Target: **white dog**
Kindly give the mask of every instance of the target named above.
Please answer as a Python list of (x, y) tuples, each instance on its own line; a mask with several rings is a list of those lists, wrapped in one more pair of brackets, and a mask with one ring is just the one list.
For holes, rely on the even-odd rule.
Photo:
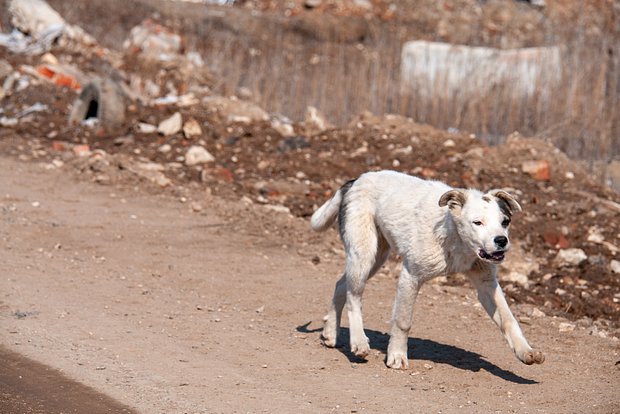
[(342, 186), (331, 199), (321, 206), (311, 217), (311, 226), (315, 231), (324, 231), (338, 218), (340, 232), (346, 251), (346, 265), (344, 273), (336, 285), (330, 310), (326, 316), (322, 336), (326, 346), (332, 347), (336, 345), (343, 307), (347, 302), (351, 350), (356, 356), (365, 357), (369, 352), (369, 342), (363, 330), (361, 307), (362, 296), (366, 282), (384, 263), (393, 248), (403, 259), (403, 267), (399, 278), (387, 353), (387, 366), (394, 368), (408, 368), (407, 341), (412, 322), (413, 307), (420, 287), (424, 282), (438, 276), (459, 272), (467, 274), (477, 289), (479, 299), (486, 311), (498, 326), (519, 360), (526, 364), (543, 363), (544, 355), (530, 347), (509, 308), (496, 278), (496, 265), (502, 261), (509, 247), (508, 230), (512, 214), (521, 210), (520, 205), (506, 191), (494, 190), (484, 194), (477, 190), (454, 189), (440, 182), (428, 181), (393, 171), (368, 172)]

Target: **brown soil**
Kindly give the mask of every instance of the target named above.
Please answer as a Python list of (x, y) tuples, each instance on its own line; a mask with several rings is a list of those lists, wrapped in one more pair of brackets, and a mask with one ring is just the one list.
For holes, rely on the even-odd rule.
[(105, 187), (74, 179), (71, 170), (49, 171), (43, 165), (0, 158), (0, 208), (0, 256), (5, 269), (0, 288), (4, 293), (0, 303), (0, 341), (12, 350), (61, 370), (65, 374), (144, 413), (263, 412), (381, 412), (415, 408), (425, 412), (616, 412), (620, 407), (617, 395), (619, 349), (617, 340), (600, 337), (597, 331), (578, 326), (573, 332), (558, 332), (562, 319), (528, 317), (531, 307), (512, 304), (529, 340), (548, 356), (544, 365), (528, 367), (518, 362), (469, 289), (429, 284), (422, 289), (409, 345), (412, 359), (410, 371), (391, 371), (384, 366), (389, 318), (395, 279), (382, 272), (369, 283), (365, 303), (366, 326), (373, 350), (366, 364), (354, 359), (345, 347), (329, 350), (319, 344), (321, 321), (342, 263), (335, 232), (312, 236), (306, 221), (243, 202), (228, 202), (201, 192), (195, 199), (207, 206), (196, 214), (173, 193), (152, 196), (128, 182)]
[[(345, 126), (319, 131), (304, 122), (293, 123), (294, 137), (283, 137), (269, 122), (231, 123), (204, 104), (180, 108), (129, 105), (125, 122), (113, 131), (65, 125), (77, 92), (33, 79), (29, 87), (2, 99), (1, 115), (12, 118), (34, 103), (44, 103), (50, 109), (23, 117), (17, 125), (0, 129), (0, 260), (6, 268), (0, 286), (0, 340), (10, 350), (42, 363), (143, 413), (259, 412), (389, 412), (413, 407), (422, 412), (620, 412), (617, 394), (619, 353), (620, 281), (609, 268), (620, 244), (620, 195), (595, 183), (587, 171), (548, 143), (514, 134), (501, 145), (491, 148), (471, 134), (438, 130), (403, 117), (361, 114)], [(531, 342), (547, 354), (543, 366), (527, 367), (518, 362), (477, 302), (466, 281), (457, 277), (427, 285), (422, 291), (410, 340), (411, 371), (397, 372), (385, 368), (386, 334), (397, 273), (394, 260), (370, 282), (365, 301), (366, 327), (373, 351), (366, 364), (351, 357), (346, 346), (333, 350), (320, 346), (321, 321), (344, 256), (335, 231), (323, 234), (310, 233), (306, 218), (344, 182), (368, 170), (394, 169), (459, 186), (512, 188), (525, 210), (513, 224), (514, 262), (536, 264), (526, 272), (530, 286), (502, 282), (510, 303)], [(214, 87), (222, 81), (205, 70), (189, 74), (115, 52), (56, 46), (51, 52), (85, 72), (125, 79), (132, 74), (183, 90), (191, 81)], [(55, 387), (42, 380), (22, 399), (22, 389), (10, 381), (2, 383), (0, 411), (12, 411), (17, 404), (36, 413), (42, 403), (49, 412), (85, 411), (91, 398), (118, 412), (125, 408), (70, 383), (67, 387), (87, 396), (55, 409)], [(202, 125), (203, 135), (189, 140), (181, 132), (168, 137), (135, 132), (138, 121), (156, 124), (176, 111)], [(119, 23), (107, 33), (108, 46), (118, 46), (131, 27), (164, 3), (143, 1), (133, 14), (123, 11)], [(188, 147), (203, 144), (217, 160), (202, 167), (188, 167), (181, 161)], [(553, 261), (560, 248), (581, 247), (590, 259), (578, 266), (558, 267)], [(76, 23), (86, 14), (96, 36), (104, 36), (99, 14), (87, 13), (82, 6), (66, 11), (60, 2), (51, 2)], [(538, 180), (522, 170), (524, 161), (547, 161), (551, 177)], [(14, 55), (0, 47), (0, 56), (16, 68), (40, 63), (40, 58)], [(138, 164), (151, 162), (169, 182), (163, 189)], [(525, 35), (519, 42), (538, 42), (536, 31), (523, 32), (525, 21), (515, 21), (507, 28)], [(325, 19), (338, 38), (357, 35), (360, 19), (337, 30)], [(83, 158), (72, 153), (75, 144), (86, 144), (94, 152)], [(256, 2), (256, 9), (282, 11), (287, 5)], [(291, 30), (304, 32), (309, 26), (302, 20), (292, 20)], [(377, 1), (378, 18), (390, 20)], [(325, 14), (339, 17), (342, 11), (325, 8)], [(110, 0), (101, 15), (120, 2)], [(164, 143), (171, 147), (168, 153), (157, 150)], [(518, 4), (529, 15), (537, 11)], [(230, 13), (245, 14), (241, 6)], [(598, 242), (587, 237), (597, 232)]]
[[(482, 188), (507, 187), (515, 190), (526, 212), (515, 223), (513, 233), (527, 257), (539, 265), (528, 274), (531, 284), (526, 288), (516, 284), (505, 285), (508, 295), (522, 303), (531, 304), (550, 314), (566, 316), (590, 325), (594, 319), (605, 327), (615, 328), (620, 318), (620, 280), (610, 269), (611, 260), (618, 260), (617, 249), (620, 243), (620, 195), (596, 183), (579, 163), (569, 160), (554, 147), (538, 140), (521, 138), (517, 133), (503, 145), (490, 147), (467, 133), (451, 133), (415, 123), (404, 117), (361, 114), (345, 126), (318, 132), (301, 122), (293, 124), (296, 136), (286, 139), (267, 122), (231, 124), (203, 104), (183, 108), (146, 106), (136, 103), (129, 106), (125, 123), (115, 131), (107, 133), (81, 126), (66, 127), (68, 113), (77, 92), (43, 82), (3, 98), (3, 116), (12, 117), (36, 102), (48, 105), (48, 111), (31, 115), (14, 127), (0, 129), (0, 147), (4, 153), (27, 159), (71, 161), (71, 145), (83, 143), (112, 155), (116, 161), (100, 163), (83, 163), (79, 166), (91, 179), (108, 185), (124, 174), (127, 162), (118, 161), (118, 157), (158, 163), (165, 169), (164, 173), (175, 185), (188, 186), (231, 199), (247, 197), (258, 203), (286, 206), (295, 216), (306, 217), (344, 182), (366, 171), (388, 168), (447, 182), (452, 185)], [(116, 52), (106, 53), (90, 48), (56, 48), (52, 52), (66, 62), (70, 62), (86, 73), (126, 77), (133, 75), (152, 80), (163, 86), (169, 82), (180, 88), (196, 81), (218, 84), (222, 79), (212, 79), (205, 69), (186, 77), (176, 68), (164, 70), (157, 63), (142, 61), (138, 55), (122, 56)], [(172, 26), (178, 27), (180, 18), (189, 19), (192, 8), (171, 7), (168, 2), (142, 2), (132, 14), (126, 12), (107, 35), (99, 31), (102, 18), (119, 4), (113, 0), (93, 12), (90, 3), (70, 10), (52, 1), (69, 21), (83, 24), (108, 41), (109, 46), (117, 46), (141, 16), (160, 10)], [(169, 137), (136, 133), (137, 122), (157, 123), (178, 110), (185, 120), (194, 117), (203, 128), (202, 136), (188, 140), (181, 132)], [(217, 159), (202, 170), (175, 163), (188, 147), (202, 142)], [(558, 268), (553, 261), (559, 248), (576, 247), (584, 250), (590, 259), (580, 265)], [(549, 161), (551, 172), (550, 180), (537, 180), (522, 171), (522, 163), (531, 160)], [(40, 58), (15, 55), (0, 48), (0, 55), (18, 69), (23, 64), (37, 66)], [(329, 7), (311, 13), (304, 11), (312, 21), (323, 13), (340, 15), (351, 5), (344, 1), (345, 9), (338, 11)], [(510, 13), (531, 17), (540, 11), (522, 4), (512, 7)], [(568, 17), (561, 3), (550, 7), (555, 24)], [(601, 232), (605, 243), (588, 242), (589, 230)], [(255, 7), (280, 10), (284, 5), (258, 2)], [(515, 33), (536, 33), (523, 29), (526, 25), (515, 21)], [(156, 150), (163, 144), (170, 144), (170, 152), (163, 153)], [(504, 35), (513, 38), (517, 36), (506, 28)], [(233, 8), (231, 13), (242, 15), (242, 8)], [(425, 7), (428, 13), (439, 13), (433, 7)], [(450, 284), (463, 284), (461, 280), (453, 279)], [(210, 9), (201, 9), (201, 19)], [(378, 3), (372, 10), (382, 10)], [(222, 24), (236, 21), (233, 17)]]

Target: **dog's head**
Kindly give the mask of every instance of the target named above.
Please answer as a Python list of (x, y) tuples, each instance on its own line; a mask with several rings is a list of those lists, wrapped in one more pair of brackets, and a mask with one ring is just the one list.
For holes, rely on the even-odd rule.
[(485, 194), (475, 190), (468, 190), (454, 189), (443, 194), (438, 202), (441, 207), (447, 206), (462, 240), (480, 259), (493, 263), (503, 262), (505, 254), (510, 249), (510, 242), (508, 236), (508, 231), (513, 213), (522, 211), (520, 205), (509, 193), (503, 190), (492, 190)]

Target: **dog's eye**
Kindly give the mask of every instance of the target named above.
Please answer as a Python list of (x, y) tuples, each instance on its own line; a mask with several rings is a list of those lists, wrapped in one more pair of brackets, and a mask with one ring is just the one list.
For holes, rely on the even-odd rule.
[(472, 223), (477, 226), (481, 226), (483, 223), (481, 221), (477, 220), (475, 221), (472, 222)]
[(508, 219), (504, 219), (501, 224), (504, 228), (509, 226), (510, 222), (510, 220)]

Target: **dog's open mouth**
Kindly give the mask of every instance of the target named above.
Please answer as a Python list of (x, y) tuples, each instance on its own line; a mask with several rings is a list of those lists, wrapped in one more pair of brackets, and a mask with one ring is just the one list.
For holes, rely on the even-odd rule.
[(505, 251), (498, 251), (491, 253), (487, 253), (485, 250), (481, 249), (478, 252), (479, 257), (482, 259), (493, 262), (500, 262), (504, 260), (505, 255)]

